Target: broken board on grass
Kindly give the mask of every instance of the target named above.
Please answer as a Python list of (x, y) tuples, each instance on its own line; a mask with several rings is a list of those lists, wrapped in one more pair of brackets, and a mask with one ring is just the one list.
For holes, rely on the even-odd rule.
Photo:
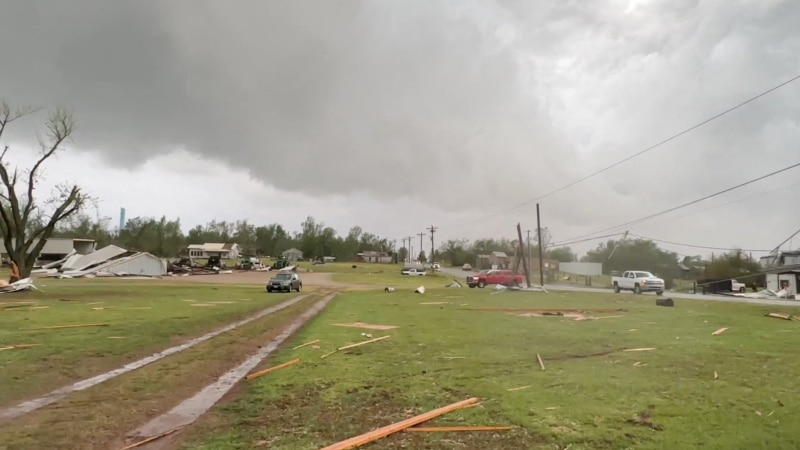
[(394, 329), (399, 327), (397, 326), (389, 325), (371, 324), (359, 322), (352, 323), (338, 323), (332, 324), (335, 326), (348, 327), (365, 329), (380, 330), (389, 330)]

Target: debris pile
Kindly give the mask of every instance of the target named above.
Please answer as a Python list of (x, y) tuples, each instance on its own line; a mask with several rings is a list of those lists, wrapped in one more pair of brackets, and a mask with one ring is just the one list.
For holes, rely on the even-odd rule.
[(32, 272), (56, 278), (69, 278), (109, 276), (132, 276), (159, 277), (166, 274), (167, 270), (165, 261), (147, 252), (138, 252), (130, 251), (114, 245), (110, 245), (87, 254), (79, 254), (73, 251), (64, 258), (44, 265)]

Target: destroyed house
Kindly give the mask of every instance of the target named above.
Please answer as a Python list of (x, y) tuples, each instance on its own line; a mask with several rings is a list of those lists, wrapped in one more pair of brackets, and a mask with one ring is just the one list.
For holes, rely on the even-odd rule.
[[(84, 255), (95, 251), (96, 242), (92, 239), (64, 238), (52, 238), (47, 240), (37, 258), (35, 265), (38, 265), (60, 260), (72, 254)], [(0, 250), (4, 262), (8, 257), (8, 253), (4, 245), (0, 244)], [(35, 238), (29, 251), (35, 247), (39, 240)]]
[(393, 263), (393, 258), (390, 254), (386, 252), (372, 251), (365, 251), (357, 253), (357, 260), (361, 262), (382, 263)]
[(800, 250), (794, 250), (772, 254), (761, 258), (761, 262), (765, 269), (766, 275), (766, 288), (775, 292), (777, 292), (785, 289), (788, 296), (799, 294), (800, 286)]
[(166, 262), (151, 254), (143, 252), (133, 252), (114, 245), (110, 245), (96, 251), (86, 254), (73, 253), (61, 260), (42, 265), (42, 268), (35, 271), (37, 273), (43, 273), (50, 276), (67, 277), (100, 276), (104, 275), (115, 276), (129, 275), (152, 276), (163, 276), (166, 272)]
[(195, 244), (189, 245), (184, 253), (191, 258), (206, 258), (217, 257), (221, 259), (239, 259), (240, 255), (240, 246), (236, 243), (206, 243), (202, 244)]

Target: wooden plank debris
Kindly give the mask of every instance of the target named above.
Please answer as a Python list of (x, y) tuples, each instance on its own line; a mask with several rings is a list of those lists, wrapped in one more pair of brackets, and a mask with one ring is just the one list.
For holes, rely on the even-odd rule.
[(337, 323), (332, 325), (338, 326), (358, 328), (378, 330), (388, 330), (398, 328), (397, 326), (388, 325), (370, 324), (359, 322), (352, 323)]
[(518, 387), (514, 388), (510, 388), (506, 390), (509, 392), (511, 392), (526, 389), (531, 387), (530, 385), (527, 385), (525, 386)]
[(717, 371), (714, 371), (713, 376), (714, 376), (714, 380), (717, 380), (718, 379), (718, 375)]
[(421, 302), (420, 305), (436, 305), (449, 304), (449, 302)]
[(546, 312), (557, 313), (559, 312), (564, 313), (568, 312), (575, 313), (587, 313), (591, 312), (596, 313), (627, 312), (627, 309), (615, 308), (505, 308), (483, 307), (481, 308), (461, 308), (462, 310), (492, 312), (526, 312), (541, 313)]
[(541, 357), (538, 353), (536, 355), (537, 359), (542, 371), (546, 371), (545, 366)]
[(793, 316), (789, 314), (783, 313), (768, 313), (764, 316), (775, 318), (777, 318), (785, 320), (793, 320)]
[(622, 351), (626, 352), (630, 352), (649, 351), (656, 350), (656, 348), (635, 348), (631, 349), (625, 349)]
[(478, 402), (478, 399), (473, 397), (466, 400), (460, 401), (396, 423), (385, 426), (363, 434), (331, 445), (323, 448), (320, 450), (343, 450), (356, 448), (383, 438), (395, 433), (425, 422), (458, 409), (460, 409)]
[(509, 426), (444, 426), (440, 427), (413, 427), (405, 429), (404, 431), (411, 432), (445, 432), (468, 431), (507, 431), (513, 428)]
[(333, 351), (328, 353), (321, 356), (321, 358), (325, 358), (334, 354), (338, 352), (356, 347), (367, 344), (379, 341), (386, 339), (390, 337), (390, 335), (386, 335), (380, 337), (341, 347), (340, 347)]
[(723, 333), (729, 329), (728, 327), (725, 327), (721, 328), (712, 333), (712, 335), (719, 335)]
[(24, 307), (30, 306), (34, 306), (38, 303), (36, 302), (20, 302), (16, 303), (8, 303), (0, 305), (0, 310), (7, 310)]
[(83, 324), (67, 325), (63, 325), (40, 327), (21, 329), (22, 330), (37, 330), (60, 329), (71, 328), (94, 327), (100, 327), (109, 326), (109, 323), (95, 323), (91, 324)]
[(303, 347), (315, 344), (321, 341), (319, 340), (321, 339), (317, 339), (301, 344), (293, 348), (292, 350), (296, 350)]
[(24, 349), (40, 345), (42, 344), (15, 344), (17, 345), (12, 345), (8, 346), (0, 347), (0, 351), (16, 349)]
[(302, 360), (298, 359), (292, 360), (269, 368), (249, 374), (245, 378), (249, 380), (259, 377), (271, 372), (299, 363)]
[(178, 427), (157, 435), (141, 440), (122, 448), (121, 450), (128, 450), (139, 447), (159, 439), (167, 436), (181, 429), (181, 427)]

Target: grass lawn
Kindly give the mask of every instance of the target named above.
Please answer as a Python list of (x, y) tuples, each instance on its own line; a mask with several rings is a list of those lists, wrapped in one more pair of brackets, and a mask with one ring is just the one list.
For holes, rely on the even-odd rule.
[[(41, 291), (0, 295), (0, 347), (24, 344), (37, 344), (30, 348), (0, 350), (0, 406), (8, 406), (14, 402), (61, 387), (66, 384), (96, 375), (205, 333), (289, 298), (285, 295), (267, 295), (260, 286), (242, 287), (187, 284), (171, 284), (157, 280), (127, 281), (93, 279), (89, 280), (36, 280)], [(109, 324), (105, 326), (35, 330), (39, 327), (100, 323)], [(31, 302), (29, 306), (7, 308), (19, 302)]]
[[(367, 448), (491, 449), (554, 448), (586, 449), (743, 448), (795, 449), (800, 445), (800, 438), (789, 430), (800, 429), (800, 405), (793, 396), (800, 362), (796, 355), (796, 337), (800, 323), (763, 317), (777, 308), (679, 299), (675, 308), (655, 307), (653, 296), (576, 293), (503, 293), (466, 289), (430, 289), (424, 296), (405, 292), (355, 292), (343, 294), (263, 366), (269, 366), (300, 357), (302, 362), (242, 384), (238, 400), (216, 407), (182, 436), (184, 449), (270, 448), (312, 450), (475, 395), (482, 401), (479, 406), (456, 411), (434, 420), (425, 426), (468, 425), (510, 425), (513, 430), (497, 432), (397, 433)], [(626, 308), (626, 312), (586, 314), (592, 316), (620, 316), (599, 320), (577, 321), (562, 317), (524, 317), (510, 313), (461, 310), (473, 307), (585, 307)], [(391, 338), (320, 358), (334, 348), (368, 339), (361, 333)], [(331, 324), (356, 321), (399, 326), (386, 331), (341, 327)], [(320, 338), (319, 348), (309, 346), (293, 351), (292, 346)], [(653, 351), (627, 352), (623, 349), (654, 347)], [(535, 354), (542, 356), (547, 371), (541, 371)], [(711, 336), (720, 327), (730, 327), (725, 333)], [(420, 302), (448, 302), (440, 305), (424, 305)]]

